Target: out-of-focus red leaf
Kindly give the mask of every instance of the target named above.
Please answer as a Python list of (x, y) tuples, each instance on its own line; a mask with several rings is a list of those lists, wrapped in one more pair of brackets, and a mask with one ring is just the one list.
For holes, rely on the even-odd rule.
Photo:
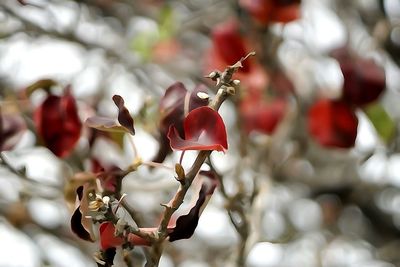
[(241, 101), (240, 108), (240, 114), (244, 129), (248, 133), (255, 131), (267, 134), (271, 134), (282, 119), (285, 113), (286, 109), (286, 102), (282, 99), (278, 99), (268, 102), (260, 98), (251, 97), (247, 97)]
[(46, 99), (36, 110), (34, 116), (34, 121), (39, 135), (43, 140), (45, 145), (56, 155), (60, 157), (66, 157), (71, 153), (80, 136), (82, 125), (78, 115), (78, 112), (74, 97), (71, 95), (70, 88), (67, 86), (63, 96), (49, 95)]
[(78, 205), (76, 209), (71, 218), (71, 230), (79, 237), (84, 240), (94, 242), (94, 235), (92, 227), (92, 220), (85, 215), (88, 215), (89, 205), (88, 194), (94, 194), (93, 187), (88, 184), (83, 185), (85, 186), (81, 186), (77, 188)]
[(255, 20), (263, 25), (267, 25), (273, 22), (287, 23), (294, 20), (298, 19), (300, 16), (300, 0), (240, 0), (239, 2), (242, 7), (248, 11)]
[(224, 123), (220, 115), (214, 110), (208, 107), (201, 107), (191, 111), (185, 119), (184, 122), (184, 131), (185, 139), (181, 138), (178, 131), (175, 126), (171, 126), (168, 133), (168, 137), (170, 141), (171, 148), (178, 150), (211, 150), (224, 151), (228, 148), (226, 131)]
[(122, 179), (126, 174), (126, 172), (116, 166), (111, 166), (104, 170), (104, 169), (96, 175), (100, 181), (105, 194), (119, 192), (121, 188)]
[(26, 129), (26, 124), (22, 117), (18, 115), (10, 115), (2, 114), (0, 109), (0, 151), (10, 150), (18, 143)]
[(103, 131), (112, 132), (116, 132), (129, 133), (133, 135), (135, 134), (134, 121), (129, 112), (127, 108), (125, 107), (123, 98), (118, 95), (114, 95), (113, 100), (117, 107), (119, 111), (118, 116), (118, 123), (115, 119), (106, 117), (96, 116), (89, 117), (85, 122), (86, 126), (97, 129)]
[(114, 95), (112, 98), (119, 111), (118, 115), (118, 119), (119, 123), (127, 129), (128, 129), (130, 134), (134, 135), (135, 133), (134, 125), (134, 121), (130, 114), (128, 109), (125, 107), (125, 103), (122, 97), (118, 95)]
[[(218, 25), (213, 29), (212, 34), (212, 39), (213, 45), (217, 52), (228, 65), (232, 65), (234, 64), (247, 54), (247, 50), (245, 44), (244, 38), (240, 35), (238, 22), (234, 21), (228, 21), (228, 22)], [(249, 72), (251, 66), (250, 64), (251, 60), (247, 60), (243, 63), (243, 67), (239, 70), (245, 72)]]
[(308, 129), (310, 134), (316, 142), (323, 146), (330, 147), (348, 148), (354, 146), (357, 133), (358, 120), (354, 111), (347, 103), (340, 101), (323, 99), (316, 102), (310, 109), (308, 113)]
[(374, 62), (375, 61), (360, 58), (358, 60), (341, 64), (341, 68), (344, 76), (343, 95), (342, 94), (343, 99), (349, 102), (358, 106), (364, 105), (372, 102), (376, 100), (381, 94), (384, 90), (386, 86), (385, 77), (385, 73), (383, 69)]
[(193, 234), (198, 224), (199, 219), (201, 214), (208, 202), (217, 186), (217, 181), (214, 176), (211, 172), (202, 171), (200, 174), (204, 177), (200, 191), (197, 199), (194, 205), (186, 215), (183, 215), (177, 218), (174, 226), (169, 226), (169, 241), (173, 242), (177, 240), (190, 238)]
[[(254, 50), (254, 48), (248, 47), (248, 42), (240, 33), (238, 23), (234, 21), (228, 21), (221, 24), (217, 25), (213, 31), (212, 46), (208, 52), (207, 50), (205, 61), (205, 73), (209, 73), (216, 70), (223, 70), (228, 66), (234, 64), (249, 52)], [(249, 58), (243, 63), (244, 67), (234, 74), (234, 77), (240, 80), (242, 85), (248, 93), (258, 93), (264, 90), (268, 82), (268, 77), (262, 66), (253, 58)]]
[(202, 99), (197, 94), (201, 92), (206, 93), (207, 91), (205, 87), (201, 85), (196, 87), (192, 92), (189, 92), (181, 82), (176, 82), (166, 89), (165, 94), (160, 101), (159, 109), (160, 115), (160, 136), (159, 141), (160, 147), (158, 153), (152, 161), (159, 162), (163, 162), (165, 158), (171, 151), (170, 145), (167, 136), (170, 126), (174, 124), (181, 138), (184, 136), (183, 129), (183, 121), (186, 115), (185, 113), (199, 107), (208, 105), (208, 99)]

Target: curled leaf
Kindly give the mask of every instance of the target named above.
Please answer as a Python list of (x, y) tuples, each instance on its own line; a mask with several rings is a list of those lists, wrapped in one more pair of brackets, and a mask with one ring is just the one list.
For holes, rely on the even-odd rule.
[(114, 95), (113, 98), (112, 98), (119, 111), (118, 115), (118, 119), (119, 123), (127, 129), (128, 129), (130, 134), (134, 135), (135, 133), (134, 125), (134, 121), (130, 114), (128, 109), (124, 106), (125, 103), (122, 97), (118, 95)]
[(77, 188), (77, 196), (78, 200), (77, 201), (78, 205), (76, 209), (71, 218), (71, 230), (79, 237), (84, 240), (94, 242), (94, 235), (92, 227), (92, 219), (87, 217), (89, 213), (89, 200), (90, 194), (94, 194), (93, 186), (88, 183), (84, 185)]
[(99, 129), (100, 131), (115, 132), (129, 133), (133, 135), (135, 134), (134, 121), (129, 112), (127, 108), (125, 107), (123, 98), (118, 95), (114, 95), (113, 100), (119, 110), (118, 115), (118, 121), (112, 118), (105, 117), (99, 116), (94, 116), (90, 117), (85, 121), (85, 125), (91, 128)]
[(204, 171), (200, 173), (205, 177), (202, 182), (202, 184), (197, 200), (195, 204), (186, 215), (178, 217), (173, 227), (169, 227), (169, 241), (173, 242), (177, 240), (190, 238), (193, 234), (198, 224), (199, 219), (202, 212), (207, 204), (213, 193), (217, 185), (217, 181), (212, 173)]
[(168, 133), (171, 148), (177, 150), (211, 150), (224, 151), (228, 148), (226, 131), (224, 123), (220, 115), (214, 110), (208, 107), (201, 107), (191, 111), (185, 119), (184, 122), (184, 131), (185, 139), (181, 138), (177, 129), (175, 126), (171, 126)]

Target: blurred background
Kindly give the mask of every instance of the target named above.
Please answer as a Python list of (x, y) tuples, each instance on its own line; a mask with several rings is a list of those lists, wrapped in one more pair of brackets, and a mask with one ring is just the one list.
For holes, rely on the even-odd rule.
[[(91, 170), (94, 158), (104, 164), (127, 168), (135, 154), (129, 138), (123, 135), (93, 138), (93, 133), (84, 125), (70, 155), (62, 157), (43, 144), (34, 117), (35, 112), (47, 96), (46, 90), (36, 88), (52, 88), (52, 94), (61, 95), (67, 84), (76, 101), (79, 118), (82, 122), (94, 113), (115, 118), (117, 111), (110, 97), (120, 94), (135, 120), (136, 135), (134, 139), (139, 155), (146, 161), (155, 160), (160, 150), (159, 101), (168, 87), (176, 81), (182, 81), (188, 90), (205, 83), (212, 98), (215, 85), (203, 77), (212, 71), (224, 69), (251, 51), (257, 52), (235, 76), (242, 82), (235, 96), (224, 103), (219, 111), (227, 127), (229, 148), (226, 153), (213, 152), (209, 165), (223, 181), (203, 213), (193, 238), (166, 244), (160, 266), (197, 267), (228, 266), (271, 267), (356, 267), (400, 267), (400, 96), (400, 0), (304, 0), (300, 1), (248, 0), (78, 0), (1, 0), (0, 5), (0, 102), (3, 119), (0, 129), (1, 164), (0, 169), (0, 267), (73, 266), (97, 266), (92, 256), (99, 246), (79, 240), (69, 229), (74, 200), (69, 194), (76, 173)], [(163, 210), (159, 204), (168, 201), (178, 186), (169, 168), (142, 168), (123, 179), (123, 191), (146, 227), (154, 225)], [(132, 266), (144, 266), (144, 251), (138, 246), (131, 254)], [(173, 153), (158, 161), (172, 167), (179, 159), (179, 154)], [(189, 168), (197, 153), (186, 153), (182, 166)], [(117, 256), (115, 266), (125, 266), (121, 255)]]

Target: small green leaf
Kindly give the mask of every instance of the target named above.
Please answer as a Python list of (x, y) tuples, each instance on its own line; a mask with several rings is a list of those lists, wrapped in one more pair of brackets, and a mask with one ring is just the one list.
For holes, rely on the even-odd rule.
[(393, 138), (395, 131), (395, 123), (380, 103), (374, 103), (372, 104), (367, 106), (364, 110), (365, 113), (372, 123), (381, 139), (386, 143), (387, 143)]
[(161, 40), (166, 39), (168, 39), (174, 34), (175, 30), (175, 24), (174, 13), (172, 8), (168, 6), (165, 6), (161, 11), (159, 17), (159, 26), (158, 24), (160, 37)]

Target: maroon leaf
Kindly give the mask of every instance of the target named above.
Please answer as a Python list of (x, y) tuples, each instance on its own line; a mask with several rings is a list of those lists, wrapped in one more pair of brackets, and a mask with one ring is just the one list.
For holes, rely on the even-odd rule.
[(331, 55), (338, 60), (343, 74), (344, 79), (342, 99), (356, 106), (361, 106), (375, 101), (385, 89), (386, 85), (386, 78), (384, 69), (376, 64), (372, 59), (364, 59), (352, 53), (347, 47), (345, 47), (332, 51)]
[[(239, 25), (234, 21), (229, 21), (219, 25), (213, 29), (212, 36), (212, 41), (217, 53), (221, 56), (224, 61), (230, 65), (234, 64), (247, 54), (248, 52), (245, 45), (244, 38), (240, 34), (239, 29)], [(251, 66), (249, 63), (250, 61), (246, 60), (243, 64), (243, 68), (240, 69), (240, 71), (245, 72), (249, 72)]]
[(64, 91), (64, 96), (49, 95), (46, 99), (36, 110), (34, 116), (34, 121), (39, 135), (43, 140), (45, 145), (56, 155), (60, 157), (67, 157), (72, 151), (80, 136), (82, 125), (78, 115), (77, 107), (73, 96), (71, 95), (69, 86)]
[(18, 115), (10, 115), (2, 114), (0, 109), (0, 151), (10, 150), (18, 143), (26, 129), (26, 124), (22, 117)]
[(228, 148), (226, 131), (224, 123), (220, 115), (214, 110), (208, 107), (199, 107), (199, 108), (192, 110), (184, 120), (184, 131), (185, 139), (181, 138), (178, 131), (175, 126), (171, 126), (168, 133), (168, 137), (170, 141), (171, 148), (177, 150), (211, 150), (224, 151)]
[(198, 224), (199, 219), (202, 212), (207, 204), (213, 193), (217, 185), (217, 181), (214, 176), (213, 173), (209, 172), (202, 171), (201, 174), (206, 177), (203, 181), (197, 200), (195, 204), (191, 209), (188, 214), (178, 217), (175, 223), (175, 227), (170, 227), (169, 240), (171, 242), (182, 239), (186, 239), (190, 238), (193, 234)]
[(160, 134), (159, 141), (160, 147), (158, 153), (152, 161), (159, 162), (163, 162), (165, 158), (171, 151), (170, 145), (167, 136), (170, 126), (174, 124), (181, 137), (184, 137), (183, 128), (183, 121), (186, 115), (185, 113), (199, 107), (208, 105), (208, 99), (203, 99), (197, 96), (201, 92), (206, 93), (207, 90), (202, 86), (198, 86), (190, 93), (181, 82), (176, 82), (166, 89), (165, 94), (160, 101), (159, 110), (161, 119), (160, 120)]
[(341, 68), (344, 76), (343, 95), (343, 99), (353, 104), (358, 105), (364, 105), (372, 102), (376, 100), (384, 90), (386, 86), (385, 81), (385, 73), (383, 69), (377, 65), (374, 61), (370, 60), (362, 59), (358, 59), (358, 60), (349, 65), (341, 64)]
[(117, 107), (119, 111), (118, 116), (118, 123), (115, 119), (106, 117), (97, 116), (89, 117), (85, 122), (86, 126), (100, 130), (100, 131), (115, 132), (129, 133), (133, 135), (135, 134), (134, 121), (130, 114), (128, 110), (124, 105), (124, 101), (121, 96), (117, 95), (113, 95), (113, 100)]
[(127, 129), (128, 129), (131, 134), (134, 135), (135, 133), (134, 125), (134, 121), (125, 105), (124, 106), (125, 103), (122, 97), (118, 95), (114, 95), (112, 98), (119, 111), (118, 115), (118, 119), (119, 123)]
[(276, 22), (286, 23), (298, 19), (300, 16), (300, 0), (240, 0), (239, 2), (241, 6), (249, 12), (256, 21), (264, 25), (268, 25), (269, 23)]
[(312, 137), (322, 146), (331, 147), (348, 148), (354, 146), (357, 133), (358, 120), (352, 108), (351, 108), (344, 102), (332, 100), (320, 100), (311, 107), (308, 113), (308, 130)]

